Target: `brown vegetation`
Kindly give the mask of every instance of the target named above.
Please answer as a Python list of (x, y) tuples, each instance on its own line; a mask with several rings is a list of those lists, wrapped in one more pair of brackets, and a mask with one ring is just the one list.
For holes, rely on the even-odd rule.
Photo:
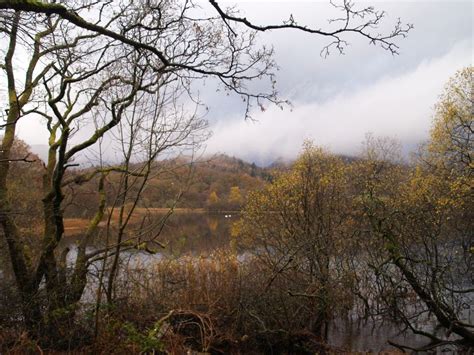
[[(0, 152), (0, 282), (5, 289), (0, 290), (0, 352), (82, 351), (96, 353), (291, 353), (306, 354), (339, 352), (327, 344), (328, 325), (338, 317), (351, 316), (375, 321), (394, 319), (403, 331), (425, 336), (427, 343), (419, 349), (407, 344), (391, 344), (403, 350), (429, 350), (438, 347), (467, 351), (474, 346), (473, 326), (463, 312), (472, 305), (473, 196), (472, 191), (472, 67), (458, 74), (441, 97), (431, 141), (411, 166), (398, 160), (392, 141), (369, 138), (362, 158), (350, 162), (307, 144), (296, 164), (277, 176), (234, 158), (220, 157), (205, 162), (194, 159), (197, 148), (209, 136), (193, 81), (209, 78), (216, 79), (225, 91), (244, 99), (246, 118), (254, 105), (265, 111), (265, 103), (284, 104), (277, 94), (272, 49), (258, 46), (257, 32), (290, 28), (330, 39), (321, 52), (326, 56), (333, 47), (342, 52), (347, 44), (343, 36), (350, 32), (396, 54), (395, 38), (405, 36), (412, 26), (403, 27), (399, 21), (387, 35), (374, 31), (385, 16), (371, 7), (356, 9), (349, 0), (335, 8), (342, 13), (328, 31), (299, 26), (292, 17), (281, 25), (256, 26), (232, 9), (224, 10), (213, 0), (208, 0), (214, 16), (201, 12), (193, 1), (55, 2), (40, 1), (0, 1), (1, 40), (5, 42), (0, 67), (8, 89)], [(180, 225), (170, 217), (181, 202), (180, 208), (200, 209), (199, 221), (219, 232), (219, 223), (202, 212), (244, 209), (241, 221), (234, 228), (233, 250), (217, 251), (213, 254), (167, 258), (160, 254), (164, 229)], [(42, 165), (16, 137), (18, 122), (32, 114), (41, 116), (48, 134), (48, 157)], [(87, 152), (98, 158), (86, 169), (78, 169), (76, 159)], [(117, 164), (106, 164), (103, 152), (109, 147), (116, 152)], [(191, 232), (176, 227), (182, 241)], [(265, 80), (268, 85), (249, 85), (255, 80)], [(75, 243), (65, 243), (68, 234), (76, 237)], [(196, 102), (196, 109), (189, 109), (183, 102)], [(419, 321), (430, 321), (434, 327), (425, 327)], [(177, 210), (184, 219), (189, 210)]]

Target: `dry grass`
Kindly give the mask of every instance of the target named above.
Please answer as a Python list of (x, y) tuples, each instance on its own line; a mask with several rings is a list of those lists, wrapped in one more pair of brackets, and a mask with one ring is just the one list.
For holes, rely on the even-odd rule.
[(119, 322), (127, 321), (146, 332), (159, 322), (161, 327), (160, 339), (166, 349), (174, 349), (171, 353), (184, 353), (189, 350), (214, 354), (291, 353), (305, 354), (324, 353), (330, 350), (324, 341), (308, 330), (307, 326), (312, 314), (306, 314), (304, 319), (300, 318), (303, 301), (290, 296), (277, 279), (272, 287), (267, 287), (269, 276), (268, 271), (257, 260), (249, 258), (242, 262), (234, 253), (227, 251), (217, 251), (207, 257), (196, 257), (188, 256), (173, 260), (162, 260), (150, 265), (135, 265), (133, 269), (127, 269), (118, 289), (117, 298), (121, 301), (117, 307), (120, 311)]
[[(310, 314), (308, 300), (288, 295), (285, 279), (276, 278), (269, 288), (268, 281), (272, 276), (263, 264), (250, 256), (243, 260), (229, 250), (219, 250), (206, 257), (185, 256), (178, 259), (165, 259), (124, 267), (117, 282), (114, 306), (104, 305), (100, 309), (98, 336), (92, 343), (79, 345), (82, 353), (104, 354), (108, 353), (129, 354), (148, 353), (165, 354), (260, 354), (264, 353), (281, 354), (365, 354), (361, 352), (354, 352), (331, 348), (308, 328), (316, 314)], [(20, 330), (16, 331), (0, 329), (0, 353), (41, 353), (41, 347)], [(84, 305), (84, 311), (78, 314), (78, 329), (88, 329), (88, 333), (93, 334), (94, 322), (90, 312), (95, 310), (94, 305)], [(397, 354), (396, 350), (383, 354)]]

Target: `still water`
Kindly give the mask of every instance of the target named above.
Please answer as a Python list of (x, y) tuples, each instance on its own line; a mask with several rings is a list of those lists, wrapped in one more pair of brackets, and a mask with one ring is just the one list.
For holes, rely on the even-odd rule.
[[(152, 249), (157, 252), (157, 257), (179, 257), (185, 255), (207, 255), (217, 249), (229, 246), (231, 229), (232, 223), (239, 219), (239, 214), (234, 212), (220, 213), (207, 213), (203, 211), (197, 212), (178, 212), (171, 215), (162, 223), (165, 215), (161, 213), (156, 213), (151, 216), (149, 222), (155, 226), (143, 237), (143, 241), (151, 237), (156, 237), (156, 241), (162, 245), (161, 247), (156, 244), (151, 244)], [(76, 231), (73, 227), (69, 228), (66, 220), (66, 236), (62, 241), (63, 247), (67, 246), (73, 251), (79, 237)], [(132, 236), (138, 234), (140, 230), (141, 221), (139, 218), (126, 229), (125, 235)], [(99, 247), (103, 245), (106, 233), (104, 224), (92, 243), (94, 247)], [(117, 230), (112, 222), (111, 229), (111, 242)]]
[[(184, 255), (209, 255), (216, 249), (228, 247), (231, 240), (231, 230), (233, 222), (238, 221), (239, 215), (235, 213), (219, 213), (213, 214), (203, 213), (191, 213), (177, 213), (169, 217), (159, 236), (159, 240), (164, 246), (157, 254), (153, 255), (145, 253), (134, 253), (130, 260), (134, 260), (143, 265), (164, 258), (178, 258)], [(354, 351), (364, 351), (377, 352), (396, 349), (387, 343), (388, 340), (398, 343), (409, 345), (413, 347), (418, 347), (428, 344), (425, 337), (415, 335), (409, 332), (401, 332), (400, 327), (395, 324), (385, 321), (361, 321), (354, 317), (353, 319), (347, 318), (336, 319), (330, 325), (328, 333), (328, 340), (331, 345), (343, 349), (350, 349)], [(469, 308), (464, 316), (472, 322), (474, 316)], [(450, 352), (450, 348), (439, 348), (436, 352)], [(425, 326), (429, 326), (430, 320)]]
[[(165, 258), (178, 258), (184, 255), (209, 255), (216, 249), (228, 247), (230, 243), (232, 223), (238, 220), (239, 215), (235, 213), (219, 213), (211, 214), (201, 211), (196, 213), (177, 213), (170, 216), (161, 230), (158, 240), (164, 246), (157, 249), (155, 254), (140, 252), (133, 252), (128, 255), (129, 260), (135, 260), (143, 265)], [(356, 319), (342, 318), (333, 321), (330, 325), (328, 333), (328, 338), (330, 345), (343, 349), (350, 349), (354, 351), (364, 351), (377, 352), (395, 349), (386, 342), (390, 340), (416, 347), (426, 344), (426, 338), (408, 333), (400, 333), (398, 325), (388, 322), (363, 322)], [(66, 236), (62, 242), (62, 247), (68, 247), (71, 251), (68, 256), (71, 261), (75, 259), (75, 252), (79, 234), (72, 228), (66, 228)], [(89, 249), (93, 250), (103, 245), (104, 227), (96, 237)], [(8, 280), (5, 270), (0, 270), (0, 282)], [(468, 308), (465, 317), (472, 322), (474, 316)], [(438, 349), (438, 353), (453, 350), (449, 348), (445, 349)], [(158, 214), (154, 216), (159, 221), (164, 216)], [(134, 233), (133, 225), (129, 233)]]

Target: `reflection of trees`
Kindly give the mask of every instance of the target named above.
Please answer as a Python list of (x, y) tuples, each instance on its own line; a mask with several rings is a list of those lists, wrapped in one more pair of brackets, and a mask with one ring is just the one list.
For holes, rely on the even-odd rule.
[(196, 213), (176, 213), (169, 218), (165, 226), (161, 235), (161, 239), (165, 247), (162, 252), (167, 255), (170, 254), (175, 256), (179, 256), (190, 253), (194, 255), (207, 254), (213, 250), (227, 247), (229, 243), (231, 219), (227, 219), (222, 215), (211, 215)]
[(213, 216), (208, 216), (208, 222), (209, 228), (211, 232), (212, 233), (216, 233), (217, 229), (219, 225), (219, 221), (217, 217)]

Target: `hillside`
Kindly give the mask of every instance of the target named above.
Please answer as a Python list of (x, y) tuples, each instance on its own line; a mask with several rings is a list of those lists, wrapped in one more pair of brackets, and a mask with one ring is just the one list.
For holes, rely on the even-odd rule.
[[(277, 169), (271, 168), (263, 168), (236, 158), (225, 155), (218, 155), (202, 158), (192, 162), (184, 158), (171, 159), (155, 162), (152, 175), (138, 207), (155, 208), (164, 208), (173, 206), (178, 195), (182, 195), (175, 207), (180, 208), (202, 208), (210, 210), (238, 210), (245, 201), (249, 192), (263, 187), (266, 182), (271, 181)], [(98, 177), (90, 181), (74, 186), (75, 191), (74, 200), (69, 205), (66, 212), (69, 217), (78, 217), (91, 216), (96, 209), (98, 198), (97, 188), (98, 182)], [(120, 174), (112, 173), (107, 178), (106, 186), (108, 205), (112, 204), (116, 194), (113, 187), (120, 178)], [(71, 171), (72, 176), (89, 175), (93, 168)], [(131, 189), (137, 189), (140, 184), (135, 184)]]

